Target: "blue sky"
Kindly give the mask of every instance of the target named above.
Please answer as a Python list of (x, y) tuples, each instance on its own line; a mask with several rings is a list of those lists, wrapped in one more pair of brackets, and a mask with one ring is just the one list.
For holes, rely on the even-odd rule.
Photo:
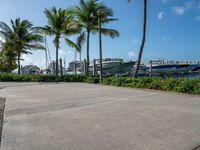
[[(200, 6), (196, 4), (196, 0), (148, 0), (148, 14), (147, 37), (146, 45), (144, 51), (143, 60), (158, 59), (181, 60), (200, 60)], [(117, 29), (120, 33), (120, 38), (112, 39), (105, 37), (103, 39), (103, 57), (118, 57), (127, 60), (136, 60), (140, 43), (142, 27), (143, 0), (133, 0), (129, 5), (126, 0), (100, 0), (103, 2), (114, 10), (115, 15), (114, 17), (120, 20), (106, 26)], [(44, 8), (50, 8), (53, 6), (64, 8), (78, 4), (80, 0), (0, 0), (0, 20), (9, 23), (10, 19), (14, 19), (18, 17), (25, 19), (29, 19), (36, 26), (46, 25), (47, 21), (43, 12)], [(37, 65), (40, 67), (44, 67), (44, 51), (33, 52), (33, 55), (23, 56), (25, 60), (22, 64), (28, 64), (32, 63)], [(74, 59), (74, 50), (70, 48), (62, 41), (61, 44), (60, 57), (64, 58), (66, 56), (67, 63), (68, 62)], [(90, 49), (91, 58), (98, 58), (98, 36), (93, 35), (91, 39), (91, 51)], [(51, 52), (53, 58), (55, 54), (55, 49), (52, 43), (52, 38), (48, 38), (48, 42)], [(84, 45), (83, 52), (83, 57), (87, 56), (85, 52), (86, 47)]]

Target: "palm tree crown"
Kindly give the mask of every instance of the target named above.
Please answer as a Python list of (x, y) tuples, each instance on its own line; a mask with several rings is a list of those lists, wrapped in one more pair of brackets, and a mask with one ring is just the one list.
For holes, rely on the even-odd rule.
[[(98, 32), (98, 18), (100, 14), (103, 22), (101, 22), (103, 25), (116, 20), (118, 19), (108, 18), (113, 16), (113, 12), (110, 8), (106, 7), (103, 3), (99, 3), (98, 0), (80, 0), (80, 5), (75, 7), (74, 10), (74, 14), (77, 20), (79, 28), (83, 29), (82, 30), (82, 33), (81, 33), (77, 43), (82, 44), (86, 41), (87, 45), (87, 60), (86, 73), (88, 76), (89, 70), (89, 58), (90, 40), (90, 36), (91, 32), (94, 34)], [(119, 34), (116, 30), (104, 28), (102, 28), (102, 32), (103, 34), (111, 37), (112, 38), (119, 36)], [(87, 32), (87, 36), (86, 34)]]
[(22, 20), (21, 22), (20, 18), (15, 19), (17, 20), (11, 20), (11, 27), (9, 27), (6, 23), (2, 22), (0, 22), (0, 34), (4, 39), (6, 44), (9, 45), (10, 45), (10, 50), (11, 48), (13, 52), (15, 51), (17, 55), (18, 61), (18, 74), (20, 74), (20, 61), (22, 54), (31, 54), (31, 50), (36, 49), (43, 49), (43, 47), (41, 44), (42, 41), (43, 43), (43, 37), (39, 34), (36, 32), (32, 30), (33, 25), (27, 20)]
[(58, 57), (60, 45), (60, 40), (62, 37), (62, 35), (66, 36), (64, 37), (67, 44), (72, 47), (75, 47), (75, 44), (69, 39), (67, 37), (72, 35), (75, 34), (79, 33), (79, 31), (71, 14), (70, 10), (66, 9), (66, 10), (61, 9), (56, 9), (56, 7), (51, 8), (53, 9), (45, 9), (45, 11), (44, 12), (48, 20), (48, 25), (47, 25), (44, 27), (37, 27), (35, 28), (36, 30), (48, 35), (53, 35), (54, 37), (53, 43), (56, 48), (56, 75), (58, 75)]

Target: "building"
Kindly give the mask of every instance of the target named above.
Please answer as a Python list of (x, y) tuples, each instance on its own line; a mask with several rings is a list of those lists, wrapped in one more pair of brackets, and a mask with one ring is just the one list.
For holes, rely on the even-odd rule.
[[(56, 74), (56, 61), (52, 61), (49, 65), (46, 71), (48, 75), (49, 74), (54, 75)], [(63, 68), (63, 64), (62, 64), (61, 59), (58, 64), (58, 74), (62, 75), (61, 74), (61, 72), (64, 72), (65, 68)], [(61, 67), (62, 65), (62, 70), (61, 71)]]
[(84, 61), (79, 62), (81, 61), (74, 61), (76, 62), (73, 61), (68, 63), (70, 64), (69, 65), (66, 71), (67, 74), (72, 74), (76, 72), (76, 73), (80, 73), (84, 72)]
[(40, 72), (40, 68), (37, 66), (35, 66), (31, 64), (32, 65), (27, 65), (21, 68), (21, 73), (24, 74), (39, 74)]

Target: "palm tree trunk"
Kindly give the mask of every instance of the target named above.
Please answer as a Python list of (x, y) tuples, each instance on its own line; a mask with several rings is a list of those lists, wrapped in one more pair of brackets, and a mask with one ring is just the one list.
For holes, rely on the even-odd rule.
[(18, 74), (20, 75), (21, 74), (21, 70), (20, 59), (20, 52), (18, 52), (18, 57), (17, 55), (18, 59), (17, 57), (18, 61)]
[(90, 43), (90, 31), (87, 31), (87, 56), (86, 69), (86, 74), (88, 77), (89, 73), (89, 69), (90, 59), (89, 55)]
[(9, 58), (9, 73), (13, 72), (12, 71), (12, 61), (13, 63), (12, 53), (11, 56)]
[(144, 47), (146, 38), (146, 31), (147, 17), (147, 0), (144, 0), (144, 15), (143, 28), (143, 32), (142, 41), (138, 57), (138, 60), (136, 68), (134, 75), (134, 77), (138, 77), (138, 74), (139, 70), (142, 57)]
[(76, 75), (77, 74), (76, 69), (76, 59), (77, 51), (75, 50), (74, 63), (74, 74)]
[(59, 62), (58, 57), (58, 43), (56, 46), (56, 76), (58, 76), (58, 62), (59, 64), (58, 60)]
[(82, 57), (81, 50), (79, 53), (80, 64), (81, 63)]
[(82, 61), (82, 54), (80, 49), (79, 54), (80, 66), (81, 75), (83, 72), (83, 65), (81, 61)]
[(100, 77), (99, 75), (100, 79), (100, 83), (102, 83), (103, 75), (102, 77), (103, 72), (102, 61), (102, 41), (101, 28), (101, 18), (100, 16), (98, 21), (99, 27), (99, 49), (100, 63)]

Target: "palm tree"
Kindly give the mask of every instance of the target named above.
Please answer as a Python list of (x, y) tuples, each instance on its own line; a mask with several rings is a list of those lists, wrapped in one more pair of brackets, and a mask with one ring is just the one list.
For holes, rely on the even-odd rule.
[[(110, 35), (112, 39), (113, 38), (116, 36), (119, 36), (119, 34), (116, 30), (110, 29), (108, 29), (102, 28), (102, 24), (108, 23), (112, 21), (116, 21), (118, 19), (112, 18), (110, 17), (113, 17), (113, 13), (112, 9), (109, 8), (102, 4), (98, 6), (98, 24), (99, 40), (99, 52), (100, 68), (100, 82), (102, 82), (103, 78), (103, 72), (102, 59), (102, 29), (103, 31), (107, 30), (112, 31), (116, 33), (113, 37), (113, 35)], [(104, 35), (105, 33), (105, 36), (107, 32), (103, 32)]]
[[(89, 53), (90, 47), (90, 36), (91, 32), (95, 34), (96, 33), (98, 32), (98, 14), (99, 10), (103, 10), (103, 7), (105, 10), (103, 11), (108, 11), (105, 9), (109, 9), (103, 4), (98, 2), (98, 0), (80, 0), (80, 5), (75, 7), (74, 13), (77, 19), (79, 26), (82, 30), (82, 34), (81, 34), (79, 39), (80, 41), (80, 43), (84, 43), (84, 42), (86, 38), (87, 48), (87, 60), (86, 71), (86, 75), (90, 74), (89, 73), (89, 65), (90, 57)], [(102, 28), (102, 33), (111, 37), (115, 37), (119, 35), (119, 33), (115, 30), (104, 28)], [(106, 16), (103, 16), (102, 19), (102, 24), (105, 24), (115, 20), (117, 19), (107, 19)]]
[(15, 50), (14, 51), (14, 47), (15, 45), (11, 42), (7, 41), (3, 43), (2, 46), (2, 52), (1, 52), (3, 59), (4, 57), (2, 64), (3, 62), (5, 67), (6, 65), (6, 69), (3, 71), (10, 72), (11, 74), (12, 70), (16, 69), (16, 60), (17, 54)]
[[(73, 20), (73, 18), (71, 14), (70, 16), (70, 11), (61, 9), (62, 8), (56, 9), (56, 7), (51, 8), (53, 9), (45, 9), (45, 11), (44, 12), (48, 20), (48, 25), (47, 25), (44, 27), (36, 27), (35, 29), (47, 35), (53, 35), (54, 37), (54, 38), (53, 42), (56, 49), (56, 76), (58, 76), (58, 66), (59, 56), (60, 40), (61, 38), (65, 38), (66, 43), (70, 46), (74, 46), (75, 44), (69, 39), (66, 36), (70, 36), (79, 32), (80, 31), (76, 28), (75, 23)], [(62, 37), (62, 35), (66, 35), (64, 36), (66, 37)]]
[[(143, 30), (142, 41), (139, 52), (137, 64), (134, 75), (134, 77), (138, 77), (138, 74), (141, 62), (143, 51), (145, 45), (146, 37), (146, 32), (147, 18), (147, 0), (144, 0), (144, 6), (143, 10), (144, 8), (143, 12), (144, 10), (143, 23)], [(132, 0), (128, 0), (129, 2)]]
[[(16, 49), (13, 47), (15, 46), (13, 42), (14, 41), (11, 36), (12, 32), (11, 28), (6, 24), (2, 22), (0, 22), (0, 29), (1, 27), (0, 36), (3, 38), (0, 40), (1, 48), (1, 68), (5, 68), (2, 66), (6, 66), (4, 67), (8, 69), (2, 69), (7, 72), (11, 72), (13, 67), (12, 68), (13, 64), (13, 61), (16, 61), (12, 59), (16, 58)], [(9, 64), (7, 63), (8, 61), (9, 63)]]
[(31, 54), (31, 51), (29, 50), (38, 49), (44, 49), (44, 48), (41, 44), (42, 41), (43, 43), (43, 37), (39, 34), (36, 32), (32, 30), (33, 25), (27, 20), (22, 20), (21, 22), (20, 18), (17, 18), (15, 21), (11, 20), (11, 27), (9, 27), (6, 23), (2, 22), (0, 22), (0, 30), (1, 28), (0, 34), (4, 39), (6, 42), (10, 44), (13, 48), (13, 52), (16, 52), (17, 56), (18, 68), (18, 74), (20, 74), (21, 67), (20, 62), (22, 54)]

